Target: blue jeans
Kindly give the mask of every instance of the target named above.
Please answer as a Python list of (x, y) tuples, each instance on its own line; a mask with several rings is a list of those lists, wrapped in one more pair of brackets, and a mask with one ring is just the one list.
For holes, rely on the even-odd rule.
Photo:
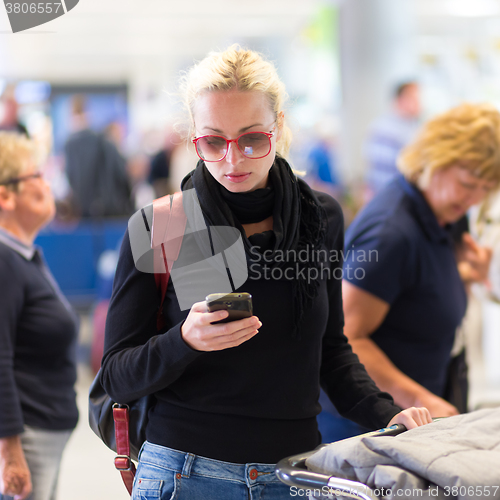
[(143, 446), (139, 456), (140, 460), (134, 482), (132, 500), (198, 500), (287, 500), (291, 498), (290, 489), (275, 476), (273, 464), (261, 464), (257, 463), (237, 464), (219, 461), (202, 457), (146, 442)]

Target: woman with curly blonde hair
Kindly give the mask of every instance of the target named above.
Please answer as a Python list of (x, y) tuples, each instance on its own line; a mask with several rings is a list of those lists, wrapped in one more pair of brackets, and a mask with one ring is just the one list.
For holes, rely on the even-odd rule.
[[(430, 120), (422, 129), (414, 141), (402, 151), (398, 163), (402, 174), (377, 195), (358, 215), (346, 233), (343, 295), (345, 319), (345, 332), (354, 350), (378, 386), (392, 395), (399, 406), (406, 408), (416, 405), (428, 407), (433, 417), (449, 416), (458, 413), (457, 404), (466, 412), (466, 401), (447, 401), (447, 375), (456, 331), (466, 311), (466, 284), (485, 279), (492, 251), (477, 246), (468, 233), (464, 235), (459, 253), (451, 237), (452, 225), (464, 217), (470, 207), (480, 202), (500, 185), (500, 114), (493, 106), (486, 104), (462, 104)], [(361, 428), (337, 421), (335, 425), (347, 435), (362, 432)]]
[(445, 170), (453, 164), (458, 164), (464, 167), (479, 179), (492, 181), (492, 186), (497, 187), (500, 182), (500, 170), (498, 166), (500, 162), (500, 115), (496, 108), (488, 104), (462, 104), (436, 117), (427, 123), (420, 132), (413, 143), (409, 145), (402, 151), (398, 160), (398, 167), (408, 181), (414, 183), (422, 190), (426, 189), (433, 175), (441, 170)]

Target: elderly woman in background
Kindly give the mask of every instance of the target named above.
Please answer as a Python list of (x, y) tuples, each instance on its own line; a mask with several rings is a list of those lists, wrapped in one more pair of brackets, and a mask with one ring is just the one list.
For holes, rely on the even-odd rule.
[[(470, 207), (482, 201), (500, 183), (500, 113), (490, 105), (463, 104), (429, 121), (414, 142), (404, 149), (399, 159), (399, 166), (403, 175), (393, 181), (362, 210), (346, 233), (343, 297), (345, 317), (345, 332), (356, 354), (378, 386), (392, 395), (396, 403), (404, 409), (415, 405), (428, 407), (433, 417), (450, 416), (458, 413), (458, 409), (445, 397), (447, 377), (456, 330), (460, 325), (467, 306), (466, 288), (468, 283), (486, 278), (491, 251), (477, 246), (468, 233), (464, 234), (458, 249), (450, 235), (451, 225), (465, 216)], [(363, 431), (342, 422), (351, 428), (347, 435)]]
[(0, 284), (0, 418), (0, 499), (9, 499), (54, 500), (62, 452), (78, 419), (74, 385), (76, 379), (75, 350), (77, 335), (77, 318), (56, 284), (45, 263), (40, 251), (33, 244), (39, 230), (52, 220), (55, 213), (54, 198), (36, 163), (33, 145), (28, 139), (13, 133), (0, 132)]

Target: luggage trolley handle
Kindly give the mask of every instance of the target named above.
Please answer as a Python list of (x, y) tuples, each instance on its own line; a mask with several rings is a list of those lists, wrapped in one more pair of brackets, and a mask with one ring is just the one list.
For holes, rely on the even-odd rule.
[[(334, 491), (340, 495), (365, 500), (378, 500), (369, 487), (361, 483), (307, 470), (305, 463), (308, 458), (327, 445), (323, 444), (313, 451), (293, 456), (283, 459), (276, 465), (275, 472), (279, 479), (286, 484), (290, 486), (298, 486), (303, 488), (312, 490), (327, 487)], [(358, 439), (364, 437), (389, 436), (394, 436), (406, 431), (406, 427), (400, 423), (395, 425), (348, 439)]]

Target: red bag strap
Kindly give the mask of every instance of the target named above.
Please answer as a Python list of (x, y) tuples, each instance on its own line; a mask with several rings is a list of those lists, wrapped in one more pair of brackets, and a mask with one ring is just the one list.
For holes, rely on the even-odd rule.
[(113, 415), (115, 428), (116, 450), (117, 454), (114, 460), (115, 468), (120, 472), (122, 479), (129, 494), (132, 494), (133, 483), (136, 470), (135, 465), (130, 457), (129, 428), (129, 407), (126, 405), (119, 405), (115, 403), (113, 406)]
[(161, 294), (160, 304), (157, 315), (157, 329), (161, 330), (165, 324), (165, 320), (163, 316), (163, 307), (172, 266), (179, 256), (187, 220), (183, 207), (181, 191), (173, 195), (169, 195), (161, 198), (153, 202), (153, 225), (151, 243), (152, 247), (155, 251), (155, 280), (158, 288)]
[[(158, 199), (153, 202), (153, 219), (151, 241), (151, 245), (154, 250), (155, 262), (155, 278), (156, 284), (161, 294), (161, 299), (157, 317), (157, 329), (161, 330), (165, 323), (163, 312), (163, 307), (172, 265), (178, 258), (187, 221), (182, 202), (182, 193), (171, 194)], [(129, 406), (114, 403), (113, 408), (113, 414), (115, 429), (116, 451), (118, 455), (114, 458), (115, 467), (120, 473), (126, 488), (131, 496), (136, 469), (134, 464), (130, 457), (129, 420)]]

